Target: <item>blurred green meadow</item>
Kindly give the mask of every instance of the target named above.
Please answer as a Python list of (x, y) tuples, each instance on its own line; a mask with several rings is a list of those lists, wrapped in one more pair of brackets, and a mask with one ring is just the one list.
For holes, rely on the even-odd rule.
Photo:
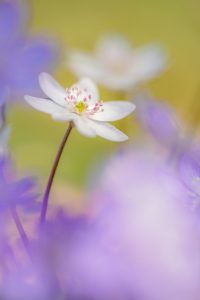
[[(159, 77), (147, 84), (145, 88), (150, 89), (153, 95), (160, 99), (164, 99), (174, 106), (183, 118), (190, 120), (199, 107), (200, 116), (200, 78), (199, 74), (200, 66), (200, 20), (199, 16), (200, 4), (199, 0), (117, 0), (87, 0), (83, 1), (51, 0), (34, 0), (30, 3), (32, 7), (32, 25), (31, 29), (33, 33), (46, 33), (55, 38), (61, 45), (63, 58), (56, 73), (56, 77), (66, 87), (73, 83), (76, 79), (71, 72), (65, 69), (65, 54), (68, 48), (83, 49), (92, 51), (96, 40), (104, 34), (115, 32), (123, 34), (131, 40), (136, 47), (155, 42), (160, 43), (166, 50), (170, 57), (169, 68)], [(45, 180), (48, 175), (58, 147), (67, 125), (63, 123), (55, 122), (47, 115), (34, 110), (26, 105), (23, 107), (18, 105), (13, 108), (9, 118), (12, 126), (11, 146), (21, 170), (27, 170), (39, 175)], [(56, 180), (82, 186), (87, 184), (88, 176), (92, 172), (93, 166), (100, 164), (102, 160), (120, 145), (99, 138), (89, 139), (82, 136), (74, 130), (64, 153), (57, 175)], [(119, 127), (126, 130), (130, 136), (130, 142), (134, 141), (140, 132), (133, 115), (123, 122), (118, 123)], [(108, 90), (101, 88), (102, 100), (117, 100), (117, 94)]]

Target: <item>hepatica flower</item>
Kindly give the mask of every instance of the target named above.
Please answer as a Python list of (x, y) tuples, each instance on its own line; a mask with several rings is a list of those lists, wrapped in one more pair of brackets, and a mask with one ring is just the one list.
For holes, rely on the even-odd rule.
[(97, 135), (109, 140), (119, 142), (127, 140), (127, 136), (116, 128), (108, 123), (106, 122), (119, 120), (125, 117), (134, 111), (135, 105), (129, 102), (121, 101), (102, 102), (99, 97), (98, 89), (94, 83), (88, 78), (82, 78), (80, 81), (69, 88), (65, 89), (48, 74), (42, 72), (39, 76), (39, 82), (41, 88), (48, 98), (48, 99), (29, 96), (25, 96), (26, 101), (35, 108), (51, 115), (53, 119), (60, 121), (72, 121), (80, 133), (89, 137), (94, 137)]
[[(132, 146), (131, 150), (120, 152), (117, 156), (106, 162), (105, 169), (96, 187), (93, 198), (98, 202), (98, 206), (103, 207), (99, 221), (104, 229), (103, 241), (110, 247), (117, 262), (116, 268), (121, 261), (123, 268), (118, 270), (125, 282), (129, 285), (130, 297), (124, 297), (118, 299), (147, 299), (156, 300), (199, 299), (200, 286), (199, 281), (200, 259), (200, 239), (197, 211), (192, 212), (185, 204), (187, 200), (187, 194), (174, 168), (159, 157), (158, 153), (140, 148), (134, 151)], [(193, 166), (188, 176), (198, 172), (199, 167)], [(113, 299), (108, 296), (102, 299)]]
[(185, 150), (185, 151), (180, 157), (178, 166), (180, 177), (180, 178), (187, 189), (188, 193), (191, 197), (193, 201), (194, 207), (198, 206), (199, 208), (200, 200), (200, 152), (199, 145), (196, 145), (192, 144), (190, 148)]
[(23, 95), (26, 92), (38, 92), (39, 89), (37, 79), (39, 73), (43, 70), (51, 70), (55, 63), (58, 53), (56, 45), (51, 41), (44, 37), (34, 36), (36, 37), (28, 37), (26, 32), (28, 17), (27, 8), (24, 2), (23, 3), (19, 0), (14, 1), (4, 0), (0, 2), (0, 106), (9, 99), (16, 99)]
[(0, 157), (0, 210), (1, 212), (8, 208), (9, 208), (14, 205), (14, 206), (19, 205), (24, 208), (29, 208), (27, 207), (32, 206), (33, 203), (36, 199), (36, 195), (32, 193), (32, 190), (35, 186), (35, 182), (33, 178), (27, 177), (19, 180), (15, 179), (11, 165), (10, 161), (6, 158), (4, 157)]
[(107, 87), (117, 91), (125, 91), (129, 90), (139, 83), (153, 78), (161, 73), (166, 67), (166, 56), (159, 46), (152, 45), (142, 48), (134, 49), (129, 41), (120, 35), (110, 35), (100, 40), (97, 46), (94, 54), (89, 54), (79, 51), (73, 51), (68, 54), (67, 65), (78, 77), (87, 76), (99, 83)]
[(165, 146), (172, 147), (176, 143), (180, 142), (181, 138), (181, 123), (172, 108), (168, 105), (161, 101), (158, 101), (152, 97), (147, 94), (142, 94), (137, 96), (136, 100), (137, 104), (137, 110), (136, 115), (140, 123), (144, 128), (147, 131), (160, 143)]

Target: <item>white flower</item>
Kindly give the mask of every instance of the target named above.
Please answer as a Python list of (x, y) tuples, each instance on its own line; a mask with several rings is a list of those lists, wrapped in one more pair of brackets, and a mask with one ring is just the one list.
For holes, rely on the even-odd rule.
[(150, 79), (160, 74), (165, 69), (167, 61), (166, 56), (159, 46), (151, 45), (147, 47), (136, 49), (133, 48), (129, 41), (122, 37), (117, 35), (112, 35), (106, 37), (99, 41), (94, 55), (89, 54), (79, 51), (75, 51), (68, 54), (67, 65), (78, 77), (87, 76), (91, 78), (98, 83), (114, 90), (126, 91), (129, 90), (139, 83)]
[(128, 138), (125, 134), (107, 122), (119, 120), (127, 116), (135, 109), (135, 105), (130, 102), (120, 101), (104, 102), (100, 101), (98, 91), (96, 86), (89, 78), (84, 78), (70, 88), (65, 89), (47, 73), (41, 73), (39, 76), (39, 82), (41, 88), (48, 98), (49, 99), (38, 98), (30, 96), (25, 96), (25, 100), (33, 107), (41, 111), (51, 115), (53, 119), (60, 121), (73, 121), (74, 124), (79, 132), (84, 135), (90, 137), (94, 137), (97, 135), (109, 140), (119, 142), (127, 140)]

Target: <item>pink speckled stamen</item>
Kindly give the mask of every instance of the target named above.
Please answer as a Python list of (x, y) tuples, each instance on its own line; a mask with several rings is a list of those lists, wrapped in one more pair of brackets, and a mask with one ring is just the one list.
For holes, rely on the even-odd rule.
[(92, 96), (86, 88), (83, 89), (76, 85), (66, 90), (66, 98), (65, 98), (67, 102), (71, 108), (73, 112), (80, 114), (92, 115), (96, 113), (96, 112), (103, 111), (103, 105), (102, 101), (96, 100), (93, 99)]

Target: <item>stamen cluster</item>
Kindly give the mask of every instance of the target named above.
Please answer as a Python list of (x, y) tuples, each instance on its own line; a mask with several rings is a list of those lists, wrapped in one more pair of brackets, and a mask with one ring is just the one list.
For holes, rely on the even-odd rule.
[(85, 88), (81, 89), (78, 85), (74, 85), (73, 87), (69, 88), (66, 90), (67, 94), (65, 100), (66, 98), (67, 103), (71, 106), (72, 110), (73, 111), (79, 114), (85, 113), (91, 115), (95, 114), (97, 112), (103, 111), (103, 105), (102, 101), (96, 100), (95, 102), (92, 98), (92, 97), (91, 93), (89, 93), (87, 88)]

